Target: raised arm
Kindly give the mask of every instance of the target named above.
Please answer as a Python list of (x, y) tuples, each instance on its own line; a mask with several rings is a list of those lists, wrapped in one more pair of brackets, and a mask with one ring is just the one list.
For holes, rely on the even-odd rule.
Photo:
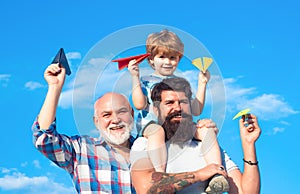
[(257, 158), (256, 152), (255, 141), (259, 138), (261, 131), (257, 119), (257, 117), (252, 114), (248, 116), (248, 121), (245, 121), (245, 115), (239, 121), (240, 133), (244, 158), (244, 172), (242, 173), (238, 170), (229, 171), (228, 173), (229, 179), (231, 183), (230, 188), (230, 194), (235, 194), (239, 193), (248, 194), (260, 194), (260, 175)]
[(204, 73), (202, 71), (199, 73), (198, 80), (198, 86), (197, 90), (196, 97), (192, 102), (192, 114), (195, 116), (197, 116), (201, 114), (204, 106), (205, 100), (206, 87), (207, 83), (208, 82), (210, 78), (210, 74), (208, 70)]
[(54, 121), (56, 113), (56, 109), (58, 104), (59, 97), (61, 93), (65, 78), (66, 73), (64, 68), (59, 67), (59, 64), (52, 64), (47, 67), (47, 68), (44, 73), (44, 77), (48, 84), (48, 91), (42, 107), (39, 114), (38, 119), (39, 124), (41, 129), (48, 129), (52, 122)]
[(146, 107), (147, 102), (146, 97), (143, 93), (142, 91), (139, 74), (139, 70), (138, 63), (136, 63), (136, 60), (131, 60), (128, 65), (128, 69), (132, 77), (132, 100), (135, 108), (139, 110), (140, 110)]

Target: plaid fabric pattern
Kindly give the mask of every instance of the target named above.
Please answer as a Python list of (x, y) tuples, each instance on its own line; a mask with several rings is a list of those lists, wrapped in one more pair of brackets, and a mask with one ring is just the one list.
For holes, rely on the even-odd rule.
[[(37, 121), (35, 121), (32, 128), (33, 132), (33, 141), (35, 146), (40, 152), (57, 165), (67, 171), (71, 177), (78, 193), (87, 194), (118, 193), (135, 193), (135, 191), (131, 184), (129, 164), (122, 155), (119, 154), (101, 138), (94, 138), (87, 136), (73, 136), (69, 137), (63, 134), (59, 134), (56, 130), (56, 122), (55, 120), (47, 130), (41, 130)], [(132, 144), (134, 139), (130, 138)]]

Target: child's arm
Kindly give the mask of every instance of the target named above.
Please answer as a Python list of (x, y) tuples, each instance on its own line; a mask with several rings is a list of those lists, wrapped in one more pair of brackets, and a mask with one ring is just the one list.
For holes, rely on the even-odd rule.
[(138, 63), (136, 63), (136, 60), (131, 60), (128, 65), (128, 69), (132, 77), (132, 100), (135, 108), (139, 110), (140, 110), (146, 107), (147, 101), (147, 99), (145, 95), (143, 94), (141, 86), (139, 74), (139, 70)]
[(202, 71), (199, 73), (198, 80), (198, 87), (196, 95), (196, 98), (192, 100), (192, 114), (195, 116), (197, 116), (201, 114), (204, 106), (205, 100), (206, 87), (207, 83), (208, 82), (210, 78), (210, 74), (208, 70), (204, 73)]
[(165, 143), (165, 134), (164, 130), (160, 125), (152, 123), (152, 124), (146, 126), (142, 136), (146, 137), (148, 139), (147, 148), (148, 154), (154, 167), (157, 173), (158, 172), (165, 172), (167, 156), (167, 153)]

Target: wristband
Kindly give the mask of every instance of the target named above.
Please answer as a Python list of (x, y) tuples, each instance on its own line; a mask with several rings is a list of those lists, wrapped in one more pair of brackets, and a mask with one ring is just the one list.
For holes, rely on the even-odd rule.
[(254, 162), (250, 161), (251, 160), (247, 161), (243, 158), (243, 161), (248, 164), (251, 165), (258, 165), (258, 161)]

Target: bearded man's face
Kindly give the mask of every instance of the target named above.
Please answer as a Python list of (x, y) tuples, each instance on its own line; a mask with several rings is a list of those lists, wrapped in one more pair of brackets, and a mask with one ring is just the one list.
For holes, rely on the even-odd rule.
[(161, 95), (161, 102), (158, 109), (158, 122), (164, 129), (166, 133), (166, 140), (170, 140), (178, 142), (183, 142), (193, 137), (195, 129), (194, 124), (192, 120), (190, 101), (186, 96), (184, 92), (167, 91), (163, 91)]

